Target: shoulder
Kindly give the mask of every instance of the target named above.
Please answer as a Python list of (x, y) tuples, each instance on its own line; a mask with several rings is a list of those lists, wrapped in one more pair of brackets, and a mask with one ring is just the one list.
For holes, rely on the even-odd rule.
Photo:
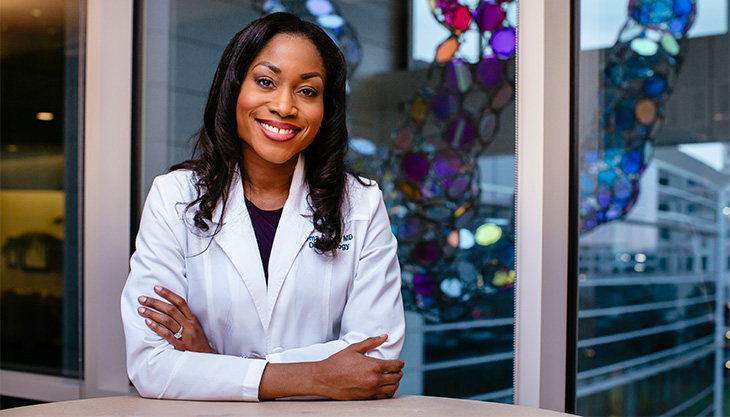
[(348, 217), (351, 220), (369, 220), (383, 203), (382, 193), (376, 181), (361, 177), (357, 178), (355, 175), (347, 173), (347, 177), (346, 200), (349, 206)]
[(157, 176), (154, 180), (150, 192), (150, 197), (154, 192), (159, 194), (166, 200), (177, 200), (177, 202), (191, 202), (195, 197), (196, 190), (195, 185), (195, 179), (193, 171), (181, 169)]
[(177, 170), (155, 177), (147, 197), (145, 204), (145, 209), (162, 214), (166, 217), (175, 218), (184, 218), (187, 205), (197, 198), (197, 193), (195, 185), (195, 177), (193, 172), (189, 170)]

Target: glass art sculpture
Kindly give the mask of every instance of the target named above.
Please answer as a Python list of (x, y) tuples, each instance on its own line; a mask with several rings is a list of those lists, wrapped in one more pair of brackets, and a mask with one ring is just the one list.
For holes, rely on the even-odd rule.
[(614, 46), (608, 51), (604, 70), (602, 91), (598, 101), (600, 119), (597, 123), (600, 127), (593, 137), (583, 138), (581, 145), (580, 209), (580, 229), (583, 234), (603, 223), (626, 216), (630, 212), (638, 197), (641, 176), (651, 156), (652, 142), (660, 130), (665, 113), (665, 106), (680, 69), (685, 48), (683, 44), (696, 12), (696, 0), (630, 0), (627, 19)]
[[(510, 298), (514, 279), (513, 205), (499, 207), (483, 202), (480, 196), (478, 158), (491, 143), (499, 126), (499, 114), (514, 97), (515, 5), (512, 1), (479, 1), (473, 8), (454, 0), (444, 1), (430, 0), (433, 16), (452, 34), (438, 46), (423, 87), (410, 99), (405, 122), (394, 132), (387, 163), (380, 175), (393, 230), (399, 241), (399, 257), (402, 268), (404, 302), (407, 308), (418, 311), (430, 322), (447, 322), (499, 316), (493, 310), (497, 304), (492, 297), (503, 295)], [(479, 62), (470, 63), (458, 54), (462, 35), (468, 31), (478, 31), (481, 48)]]

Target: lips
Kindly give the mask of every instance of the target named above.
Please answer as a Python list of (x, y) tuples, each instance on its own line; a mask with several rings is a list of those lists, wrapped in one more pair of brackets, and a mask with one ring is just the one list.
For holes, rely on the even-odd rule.
[(271, 140), (282, 142), (293, 139), (301, 129), (294, 125), (287, 123), (271, 120), (266, 120), (256, 119), (259, 126), (266, 137)]

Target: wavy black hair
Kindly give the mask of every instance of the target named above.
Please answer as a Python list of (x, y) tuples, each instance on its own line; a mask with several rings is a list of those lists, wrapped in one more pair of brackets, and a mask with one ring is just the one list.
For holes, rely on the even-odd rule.
[(222, 204), (221, 220), (212, 234), (217, 233), (221, 228), (232, 181), (237, 171), (246, 179), (246, 170), (243, 162), (242, 141), (237, 132), (236, 106), (241, 86), (249, 68), (264, 46), (278, 33), (302, 36), (310, 40), (317, 49), (324, 64), (325, 76), (323, 120), (313, 142), (303, 151), (305, 158), (305, 179), (309, 188), (308, 201), (313, 213), (313, 226), (322, 235), (313, 245), (321, 253), (330, 252), (333, 256), (342, 236), (343, 222), (343, 202), (346, 194), (347, 174), (345, 156), (347, 152), (346, 103), (346, 86), (347, 66), (344, 56), (328, 35), (318, 26), (287, 13), (273, 13), (255, 20), (231, 39), (223, 52), (208, 97), (202, 126), (196, 135), (196, 142), (192, 159), (172, 166), (169, 170), (188, 169), (193, 171), (197, 198), (186, 206), (188, 210), (198, 207), (193, 217), (194, 225), (202, 232), (207, 232), (217, 204)]

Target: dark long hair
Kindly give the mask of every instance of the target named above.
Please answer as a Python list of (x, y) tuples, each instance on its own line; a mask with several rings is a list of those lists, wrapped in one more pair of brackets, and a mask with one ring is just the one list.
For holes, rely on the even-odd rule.
[(346, 95), (345, 91), (347, 67), (344, 56), (328, 35), (318, 26), (287, 13), (273, 13), (255, 20), (231, 39), (223, 52), (208, 97), (202, 126), (197, 135), (193, 159), (172, 166), (170, 170), (188, 169), (193, 171), (197, 198), (186, 206), (188, 210), (197, 208), (193, 218), (195, 227), (204, 232), (208, 231), (217, 203), (222, 205), (221, 219), (213, 233), (217, 233), (221, 228), (232, 181), (238, 169), (242, 178), (246, 178), (242, 149), (242, 141), (237, 132), (236, 105), (242, 83), (251, 64), (262, 49), (275, 35), (284, 33), (306, 37), (315, 45), (323, 61), (325, 73), (325, 85), (323, 94), (324, 112), (320, 128), (313, 142), (303, 151), (305, 158), (305, 178), (309, 188), (308, 200), (313, 213), (313, 226), (322, 235), (314, 244), (319, 253), (330, 252), (333, 256), (342, 236), (343, 222), (343, 202), (346, 194), (347, 174), (345, 159), (347, 147), (346, 108)]

